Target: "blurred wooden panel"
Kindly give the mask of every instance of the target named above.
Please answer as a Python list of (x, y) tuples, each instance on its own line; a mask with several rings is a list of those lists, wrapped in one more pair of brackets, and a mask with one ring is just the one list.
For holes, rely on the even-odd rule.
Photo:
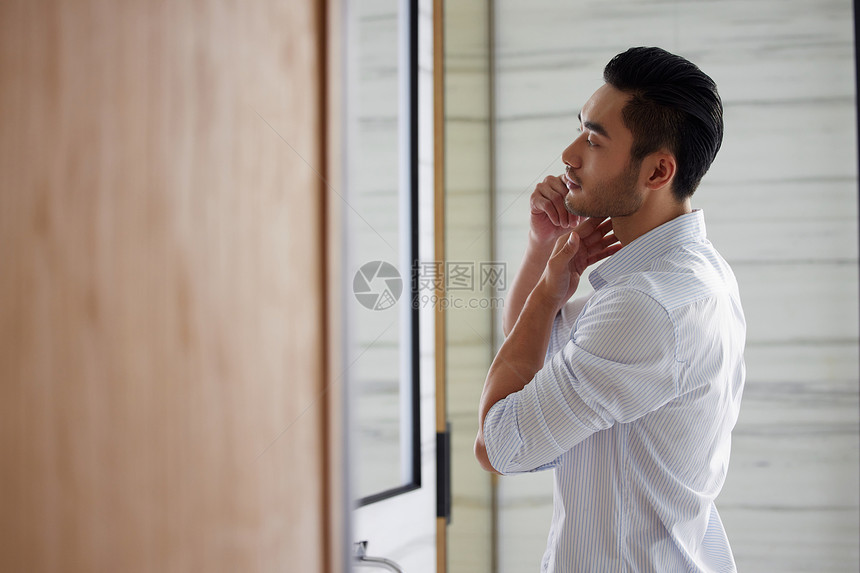
[(315, 0), (243, 2), (130, 2), (9, 0), (0, 3), (0, 515), (0, 571), (327, 571), (327, 525), (325, 400), (326, 276), (324, 157), (324, 12)]

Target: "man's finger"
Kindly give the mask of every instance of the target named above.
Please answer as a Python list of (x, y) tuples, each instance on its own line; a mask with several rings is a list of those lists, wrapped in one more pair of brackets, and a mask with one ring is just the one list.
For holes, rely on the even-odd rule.
[(551, 200), (541, 195), (534, 198), (532, 202), (533, 207), (532, 214), (537, 215), (541, 214), (541, 213), (546, 215), (554, 226), (559, 226), (559, 220), (557, 212)]
[(566, 228), (570, 227), (571, 217), (565, 206), (564, 200), (567, 193), (567, 187), (561, 179), (553, 176), (548, 176), (544, 182), (548, 189), (547, 197), (556, 209), (559, 226)]
[[(583, 239), (583, 243), (590, 247), (597, 243), (602, 241), (604, 237), (612, 233), (613, 229), (611, 218), (600, 221), (599, 225), (593, 226), (589, 225), (586, 229), (579, 229), (579, 233)], [(591, 229), (590, 233), (587, 229)]]
[(581, 240), (579, 235), (575, 232), (571, 232), (568, 237), (564, 247), (568, 249), (574, 254), (579, 251), (580, 243)]
[(602, 250), (617, 243), (620, 249), (620, 243), (614, 233), (610, 233), (594, 241), (583, 240), (583, 244), (585, 244), (589, 255)]
[(619, 243), (615, 243), (594, 254), (590, 254), (587, 260), (587, 264), (591, 265), (599, 261), (609, 257), (618, 252), (623, 246)]
[(551, 260), (556, 259), (562, 260), (565, 265), (579, 250), (581, 242), (579, 235), (575, 232), (570, 232), (569, 234), (563, 235), (558, 239), (554, 248)]
[(574, 229), (576, 232), (582, 236), (588, 236), (595, 232), (607, 219), (603, 217), (589, 217), (580, 222)]

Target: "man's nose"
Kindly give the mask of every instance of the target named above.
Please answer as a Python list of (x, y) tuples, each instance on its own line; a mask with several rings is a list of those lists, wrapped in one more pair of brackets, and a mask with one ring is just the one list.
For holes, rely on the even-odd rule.
[(577, 141), (578, 143), (579, 138), (576, 139), (562, 152), (562, 160), (567, 167), (574, 169), (581, 167), (581, 156), (578, 150)]

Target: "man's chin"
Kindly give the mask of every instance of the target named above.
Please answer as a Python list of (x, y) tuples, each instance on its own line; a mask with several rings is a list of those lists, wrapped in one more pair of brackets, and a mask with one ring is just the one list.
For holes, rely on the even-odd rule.
[(579, 216), (583, 216), (579, 211), (579, 209), (573, 205), (569, 194), (564, 197), (564, 205), (567, 211), (572, 214)]
[(600, 215), (576, 205), (573, 200), (572, 201), (569, 193), (564, 200), (564, 205), (567, 211), (572, 214), (581, 217), (595, 217)]

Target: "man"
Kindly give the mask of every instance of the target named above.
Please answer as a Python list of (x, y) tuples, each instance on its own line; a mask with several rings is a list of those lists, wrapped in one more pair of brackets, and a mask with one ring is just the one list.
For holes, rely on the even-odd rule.
[[(504, 315), (505, 340), (488, 373), (480, 403), (475, 455), (486, 470), (504, 474), (554, 468), (554, 511), (542, 572), (735, 571), (733, 556), (714, 502), (723, 485), (729, 460), (730, 434), (738, 415), (744, 379), (745, 321), (733, 272), (706, 238), (703, 213), (692, 209), (690, 198), (722, 145), (722, 104), (713, 81), (689, 61), (657, 48), (633, 48), (613, 58), (604, 70), (604, 83), (585, 104), (580, 112), (581, 133), (563, 153), (565, 174), (542, 181), (531, 195), (531, 224), (525, 258), (511, 288)], [(611, 256), (589, 276), (595, 292), (586, 300), (570, 300), (587, 265)]]

